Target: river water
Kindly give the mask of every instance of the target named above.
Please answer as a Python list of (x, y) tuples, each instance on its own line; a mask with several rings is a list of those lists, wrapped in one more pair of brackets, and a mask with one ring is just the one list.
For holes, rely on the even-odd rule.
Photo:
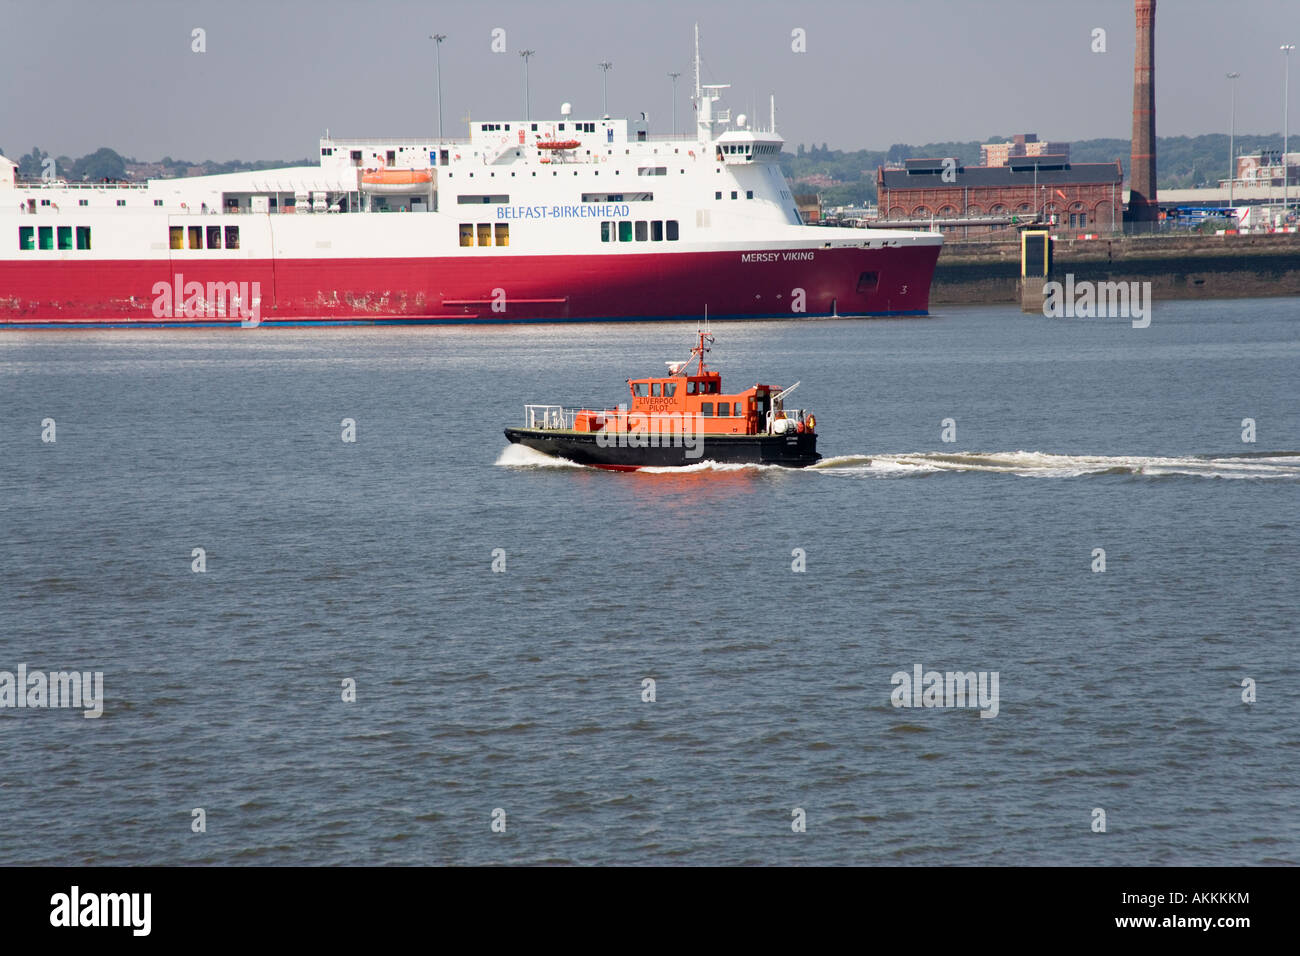
[[(626, 380), (686, 358), (695, 328), (675, 323), (514, 327), (20, 333), (0, 335), (0, 608), (0, 670), (103, 672), (102, 717), (75, 708), (1, 707), (0, 863), (369, 863), (1300, 864), (1299, 771), (1300, 300), (1158, 303), (1149, 329), (1106, 319), (1051, 320), (998, 307), (944, 308), (921, 320), (720, 322), (711, 358), (730, 389), (803, 381), (792, 402), (816, 412), (823, 463), (803, 471), (703, 464), (678, 472), (619, 474), (572, 467), (505, 444), (500, 428), (520, 421), (524, 402), (609, 405), (622, 399)], [(997, 677), (996, 705), (894, 706), (917, 669)]]

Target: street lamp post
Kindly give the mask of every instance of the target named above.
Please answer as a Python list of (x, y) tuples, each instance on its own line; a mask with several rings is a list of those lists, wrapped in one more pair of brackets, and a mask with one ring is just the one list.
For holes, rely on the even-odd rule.
[(1288, 95), (1289, 89), (1289, 54), (1296, 49), (1294, 44), (1282, 44), (1280, 49), (1284, 56), (1284, 141), (1282, 157), (1283, 178), (1284, 182), (1283, 200), (1283, 210), (1284, 222), (1288, 211), (1289, 189), (1289, 169), (1287, 163), (1288, 137), (1289, 127)]
[(1232, 82), (1230, 86), (1231, 92), (1230, 135), (1229, 189), (1229, 205), (1235, 209), (1233, 198), (1233, 190), (1236, 172), (1235, 155), (1235, 82), (1240, 76), (1240, 72), (1227, 72), (1226, 77)]
[(441, 44), (447, 37), (447, 35), (436, 33), (429, 36), (436, 42), (437, 57), (436, 62), (438, 113), (438, 133), (440, 141), (443, 137), (442, 102), (440, 72), (440, 52)]
[(681, 73), (679, 72), (671, 72), (667, 75), (671, 78), (673, 87), (672, 111), (673, 119), (673, 135), (677, 136), (677, 107), (676, 92), (677, 80)]
[(529, 61), (531, 56), (535, 54), (535, 50), (529, 49), (519, 51), (519, 54), (523, 60), (524, 68), (525, 100), (525, 119), (530, 121), (530, 98), (529, 75)]
[(607, 76), (608, 72), (612, 67), (612, 62), (608, 61), (602, 61), (597, 65), (602, 71), (602, 116), (608, 117), (607, 96)]

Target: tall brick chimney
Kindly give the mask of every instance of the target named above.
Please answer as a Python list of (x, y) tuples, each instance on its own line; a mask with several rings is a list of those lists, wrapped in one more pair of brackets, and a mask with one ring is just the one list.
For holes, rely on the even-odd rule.
[(1130, 176), (1130, 200), (1126, 219), (1135, 222), (1151, 222), (1157, 220), (1155, 113), (1154, 90), (1154, 35), (1156, 0), (1135, 0), (1136, 28), (1133, 115)]

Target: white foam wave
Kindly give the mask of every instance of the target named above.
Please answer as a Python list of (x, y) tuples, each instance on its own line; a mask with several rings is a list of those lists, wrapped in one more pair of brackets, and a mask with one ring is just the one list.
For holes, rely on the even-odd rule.
[[(947, 472), (982, 472), (1034, 478), (1068, 478), (1110, 474), (1154, 477), (1181, 476), (1238, 479), (1300, 479), (1300, 453), (1281, 453), (1252, 456), (1185, 457), (1064, 455), (1020, 450), (1013, 452), (932, 452), (834, 456), (825, 458), (804, 471), (825, 475), (848, 477), (903, 477), (931, 475)], [(800, 470), (774, 465), (727, 463), (706, 460), (679, 467), (650, 466), (640, 469), (637, 474), (760, 473), (793, 474)], [(575, 469), (585, 466), (514, 443), (505, 448), (495, 464), (506, 467)]]
[(520, 444), (512, 443), (504, 448), (494, 464), (498, 466), (535, 469), (575, 469), (585, 467), (580, 464), (564, 458), (548, 455), (540, 451)]
[(866, 456), (842, 456), (825, 459), (812, 467), (812, 471), (834, 475), (879, 476), (924, 475), (945, 472), (979, 472), (1008, 474), (1021, 477), (1080, 477), (1088, 475), (1119, 474), (1157, 477), (1173, 475), (1220, 478), (1269, 478), (1300, 479), (1300, 455), (1286, 453), (1264, 456), (1179, 457), (1064, 455), (1019, 450), (1014, 452), (944, 452), (881, 454)]

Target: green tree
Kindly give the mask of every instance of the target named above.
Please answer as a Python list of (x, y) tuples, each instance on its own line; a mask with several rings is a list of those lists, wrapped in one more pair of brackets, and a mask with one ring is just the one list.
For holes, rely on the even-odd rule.
[(115, 151), (107, 147), (102, 147), (93, 153), (84, 156), (74, 162), (70, 174), (72, 179), (95, 182), (105, 179), (116, 180), (125, 178), (126, 168), (124, 159)]

